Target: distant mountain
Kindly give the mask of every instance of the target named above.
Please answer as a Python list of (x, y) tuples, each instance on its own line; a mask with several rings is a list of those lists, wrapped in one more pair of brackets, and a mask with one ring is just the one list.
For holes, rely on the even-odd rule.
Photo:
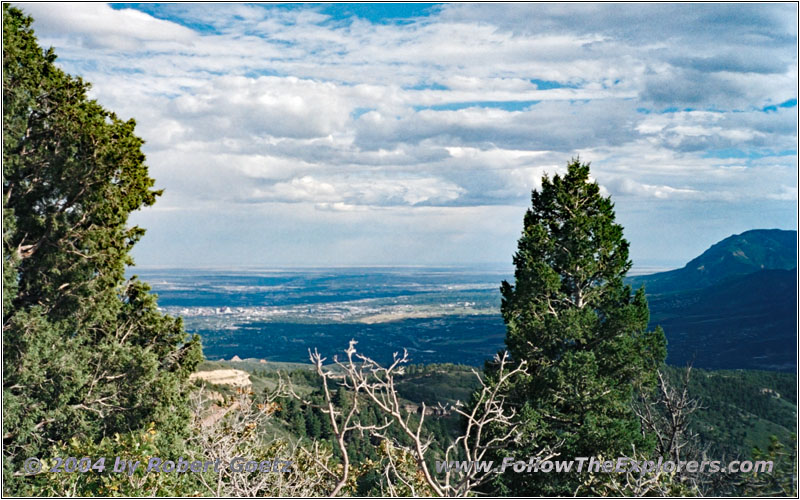
[(753, 230), (721, 240), (681, 269), (626, 279), (635, 287), (645, 286), (651, 310), (651, 326), (662, 325), (668, 341), (668, 364), (677, 365), (692, 364), (697, 367), (715, 369), (755, 369), (794, 371), (796, 364), (797, 328), (796, 318), (797, 308), (796, 275), (797, 257), (796, 244), (797, 232), (781, 230)]
[(697, 289), (701, 289), (720, 282), (730, 277), (743, 275), (766, 269), (791, 269), (797, 267), (797, 231), (757, 229), (731, 236), (715, 244), (699, 256), (680, 269), (649, 275), (632, 277), (626, 280), (636, 288), (644, 284), (649, 295), (667, 293)]

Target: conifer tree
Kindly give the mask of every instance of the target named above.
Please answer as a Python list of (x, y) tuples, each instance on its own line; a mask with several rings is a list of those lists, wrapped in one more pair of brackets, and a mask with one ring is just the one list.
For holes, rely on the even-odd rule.
[[(545, 176), (540, 190), (532, 191), (531, 207), (525, 215), (523, 233), (513, 260), (516, 268), (514, 284), (503, 282), (501, 311), (507, 328), (506, 343), (513, 360), (528, 362), (529, 375), (519, 380), (510, 390), (508, 403), (516, 405), (523, 438), (499, 454), (525, 458), (544, 445), (557, 446), (561, 458), (601, 456), (612, 459), (647, 446), (632, 408), (633, 387), (652, 385), (658, 367), (664, 362), (666, 352), (663, 331), (648, 331), (649, 311), (643, 288), (635, 292), (622, 281), (631, 266), (628, 243), (623, 237), (623, 228), (615, 222), (614, 206), (609, 197), (602, 196), (598, 184), (589, 180), (590, 165), (574, 160), (569, 163), (566, 175)], [(547, 474), (508, 474), (498, 477), (499, 492), (517, 495), (572, 495), (580, 478), (577, 473)]]
[(153, 189), (133, 120), (123, 121), (87, 97), (88, 84), (56, 67), (54, 50), (41, 50), (31, 27), (32, 19), (17, 9), (3, 3), (3, 406), (4, 494), (28, 495), (33, 477), (17, 476), (26, 457), (49, 457), (51, 447), (70, 440), (96, 442), (105, 436), (145, 429), (152, 423), (159, 436), (159, 449), (166, 453), (180, 448), (190, 419), (184, 391), (188, 376), (202, 357), (198, 339), (188, 340), (180, 320), (160, 313), (146, 283), (125, 277), (125, 267), (133, 264), (129, 252), (145, 231), (126, 224), (130, 212), (154, 203), (160, 192)]

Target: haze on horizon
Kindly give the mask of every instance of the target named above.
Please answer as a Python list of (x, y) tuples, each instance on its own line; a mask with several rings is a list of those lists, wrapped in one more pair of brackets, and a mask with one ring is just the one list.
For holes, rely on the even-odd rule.
[(155, 205), (131, 218), (148, 231), (133, 253), (138, 265), (188, 267), (398, 265), (510, 263), (531, 193), (543, 174), (561, 172), (571, 156), (592, 162), (593, 175), (614, 201), (636, 266), (678, 267), (727, 236), (756, 228), (797, 228), (797, 4), (788, 4), (191, 4), (15, 4), (35, 18), (34, 28), (42, 46), (54, 46), (60, 67), (93, 83), (92, 97), (123, 118), (135, 117), (156, 186), (165, 192)]

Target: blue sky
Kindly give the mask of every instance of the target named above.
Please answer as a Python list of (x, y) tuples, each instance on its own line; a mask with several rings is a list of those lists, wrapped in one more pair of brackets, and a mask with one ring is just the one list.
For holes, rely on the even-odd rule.
[(723, 237), (754, 228), (795, 228), (797, 199), (797, 8), (795, 4), (288, 4), (78, 4), (17, 4), (35, 18), (34, 28), (42, 44), (56, 49), (61, 67), (93, 83), (92, 96), (122, 117), (135, 117), (152, 175), (165, 193), (156, 206), (136, 213), (131, 220), (149, 231), (133, 252), (139, 266), (428, 265), (489, 262), (510, 264), (530, 194), (545, 173), (559, 173), (574, 155), (592, 162), (594, 179), (613, 197), (637, 266), (680, 266)]

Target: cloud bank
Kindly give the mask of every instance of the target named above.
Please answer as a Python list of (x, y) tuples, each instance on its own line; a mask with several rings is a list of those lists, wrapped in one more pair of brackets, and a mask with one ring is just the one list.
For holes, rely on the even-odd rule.
[(34, 26), (42, 44), (55, 46), (61, 66), (93, 83), (92, 96), (123, 117), (136, 117), (151, 172), (166, 193), (155, 207), (135, 219), (150, 230), (136, 254), (140, 264), (232, 265), (510, 262), (527, 199), (544, 174), (558, 172), (576, 154), (592, 162), (594, 178), (612, 195), (633, 246), (634, 260), (681, 262), (728, 234), (755, 227), (795, 227), (797, 172), (797, 6), (792, 4), (453, 4), (437, 6), (365, 6), (358, 13), (343, 5), (147, 4), (17, 4), (36, 19)]

